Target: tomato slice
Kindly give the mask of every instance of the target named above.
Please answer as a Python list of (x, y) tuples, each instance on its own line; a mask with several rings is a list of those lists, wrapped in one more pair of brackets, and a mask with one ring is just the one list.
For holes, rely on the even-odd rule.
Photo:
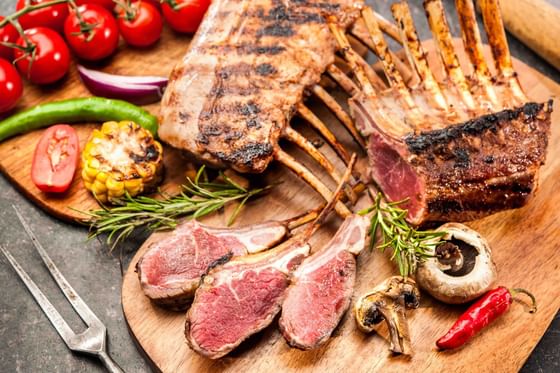
[(73, 179), (74, 174), (77, 167), (79, 148), (79, 144), (77, 135), (75, 131), (71, 126), (64, 124), (60, 124), (49, 127), (45, 130), (35, 149), (31, 171), (31, 177), (33, 182), (40, 190), (45, 192), (60, 193), (65, 192), (69, 187)]

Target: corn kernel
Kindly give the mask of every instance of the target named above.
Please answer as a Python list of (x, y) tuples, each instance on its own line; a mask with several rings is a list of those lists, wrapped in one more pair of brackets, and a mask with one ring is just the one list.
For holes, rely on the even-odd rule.
[[(93, 193), (102, 202), (111, 202), (115, 199), (120, 198), (126, 193), (135, 196), (147, 190), (152, 190), (161, 180), (163, 173), (163, 160), (162, 156), (163, 148), (159, 142), (155, 141), (149, 132), (134, 122), (125, 120), (118, 122), (113, 121), (104, 123), (100, 130), (94, 130), (82, 153), (82, 176), (85, 187)], [(133, 153), (141, 156), (142, 152), (146, 152), (149, 146), (155, 147), (159, 157), (154, 161), (141, 161), (129, 155)]]
[(105, 172), (99, 172), (96, 177), (97, 180), (102, 183), (106, 183), (106, 182), (108, 178), (108, 174)]
[(97, 180), (95, 180), (92, 185), (92, 191), (97, 195), (105, 194), (106, 193), (108, 188), (107, 187), (104, 183), (102, 183)]

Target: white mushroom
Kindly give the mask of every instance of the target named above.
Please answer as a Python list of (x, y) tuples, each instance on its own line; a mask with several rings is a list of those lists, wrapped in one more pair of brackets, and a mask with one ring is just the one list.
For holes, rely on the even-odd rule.
[(420, 264), (416, 273), (416, 279), (418, 284), (435, 298), (445, 303), (456, 304), (464, 303), (477, 298), (490, 289), (497, 277), (496, 267), (491, 256), (491, 250), (486, 240), (477, 232), (462, 224), (456, 223), (446, 223), (435, 231), (444, 231), (448, 233), (441, 239), (447, 242), (440, 245), (431, 253), (434, 257), (429, 258)]

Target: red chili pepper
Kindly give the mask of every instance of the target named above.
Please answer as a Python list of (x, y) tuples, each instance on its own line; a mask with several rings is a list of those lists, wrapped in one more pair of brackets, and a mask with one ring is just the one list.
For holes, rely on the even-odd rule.
[(513, 297), (518, 293), (522, 293), (528, 295), (532, 301), (532, 307), (529, 312), (532, 313), (536, 312), (536, 301), (533, 295), (524, 289), (517, 288), (510, 290), (502, 286), (489, 291), (475, 303), (470, 306), (466, 312), (462, 314), (447, 333), (442, 337), (437, 340), (436, 345), (441, 349), (452, 349), (460, 347), (478, 332), (508, 310), (513, 300)]

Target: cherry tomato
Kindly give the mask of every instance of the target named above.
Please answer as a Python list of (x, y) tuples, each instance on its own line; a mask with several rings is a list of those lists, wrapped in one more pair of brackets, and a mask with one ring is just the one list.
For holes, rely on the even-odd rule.
[[(117, 22), (111, 13), (103, 7), (93, 4), (86, 4), (78, 7), (77, 9), (85, 25), (82, 25), (80, 20), (74, 11), (71, 12), (64, 25), (64, 34), (71, 48), (77, 56), (85, 60), (96, 61), (107, 57), (114, 53), (118, 45), (119, 36)], [(83, 30), (83, 26), (91, 28), (89, 31)]]
[(17, 71), (11, 62), (0, 58), (0, 113), (4, 113), (12, 109), (16, 105), (22, 94), (23, 90), (22, 81)]
[(211, 2), (210, 0), (166, 0), (162, 5), (163, 14), (166, 20), (172, 29), (178, 32), (189, 33), (194, 33), (197, 29), (202, 20), (205, 13)]
[[(53, 29), (58, 32), (62, 33), (65, 19), (68, 15), (68, 5), (64, 3), (61, 3), (33, 11), (18, 18), (19, 22), (24, 29), (27, 29), (35, 27), (45, 27)], [(20, 10), (28, 4), (35, 5), (51, 1), (53, 0), (18, 0), (16, 6), (16, 10)]]
[[(0, 28), (0, 42), (4, 42), (15, 43), (19, 37), (18, 33), (14, 26), (10, 22), (4, 26), (4, 27)], [(0, 44), (0, 58), (4, 58), (12, 61), (13, 55), (13, 49), (9, 47)], [(5, 18), (0, 16), (0, 22)]]
[[(68, 72), (70, 64), (70, 53), (62, 37), (57, 33), (50, 29), (42, 27), (32, 28), (24, 31), (25, 35), (34, 46), (35, 50), (35, 56), (18, 49), (14, 49), (14, 55), (17, 60), (16, 65), (19, 71), (32, 82), (38, 84), (46, 84), (54, 82), (62, 78)], [(20, 37), (16, 43), (23, 47), (27, 46), (24, 37)], [(33, 62), (30, 61), (33, 57)]]
[(76, 0), (75, 2), (77, 5), (92, 4), (100, 5), (109, 11), (113, 11), (113, 10), (115, 6), (115, 2), (112, 0)]
[(129, 11), (119, 6), (118, 14), (119, 16), (118, 23), (119, 29), (125, 41), (132, 46), (141, 47), (146, 47), (152, 45), (160, 38), (163, 26), (163, 21), (162, 17), (157, 9), (149, 3), (143, 1), (139, 1), (130, 5)]
[(155, 7), (159, 11), (161, 11), (161, 2), (158, 0), (131, 0), (134, 2), (141, 1), (149, 3)]
[(31, 177), (34, 184), (43, 192), (62, 193), (68, 189), (72, 181), (78, 162), (79, 144), (77, 135), (75, 131), (71, 126), (64, 124), (58, 124), (50, 127), (46, 129), (37, 144), (34, 154), (31, 170)]

